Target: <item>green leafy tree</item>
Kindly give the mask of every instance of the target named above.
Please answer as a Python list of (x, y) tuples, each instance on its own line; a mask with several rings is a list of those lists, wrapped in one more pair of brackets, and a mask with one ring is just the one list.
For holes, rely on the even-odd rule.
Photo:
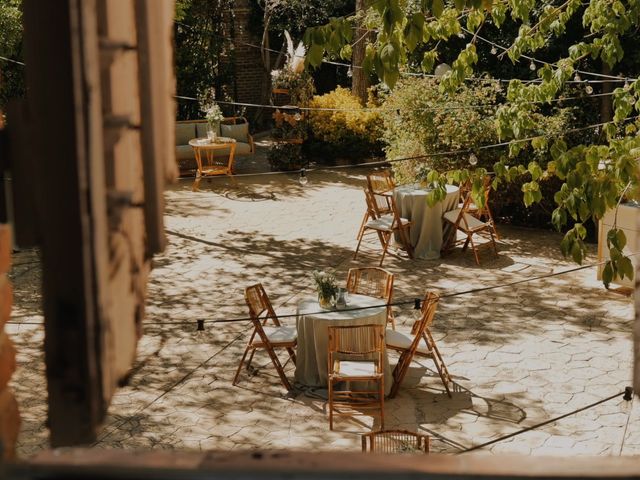
[[(174, 29), (176, 74), (177, 91), (182, 95), (201, 99), (210, 97), (213, 90), (219, 100), (234, 95), (234, 57), (233, 50), (228, 38), (232, 37), (234, 24), (232, 12), (233, 0), (177, 0), (175, 17), (176, 21)], [(178, 107), (178, 120), (204, 118), (201, 105), (195, 102), (179, 102)]]
[[(628, 185), (637, 192), (640, 139), (637, 135), (637, 117), (640, 112), (640, 80), (617, 85), (613, 93), (613, 119), (601, 128), (602, 133), (598, 139), (573, 145), (563, 136), (541, 131), (536, 117), (543, 114), (564, 94), (581, 66), (601, 63), (609, 72), (616, 72), (625, 58), (624, 46), (637, 44), (640, 21), (640, 2), (633, 0), (592, 0), (585, 4), (580, 0), (553, 1), (515, 0), (502, 1), (482, 0), (373, 0), (368, 3), (368, 9), (377, 22), (371, 24), (377, 38), (367, 48), (363, 68), (373, 73), (390, 88), (394, 88), (402, 73), (411, 69), (412, 55), (418, 46), (424, 49), (420, 63), (423, 72), (430, 73), (439, 61), (442, 45), (458, 41), (469, 32), (451, 60), (451, 70), (441, 77), (439, 89), (452, 94), (476, 73), (479, 61), (478, 46), (482, 30), (487, 23), (500, 30), (507, 20), (517, 25), (517, 34), (508, 47), (495, 57), (501, 60), (528, 65), (535, 81), (516, 79), (509, 81), (505, 100), (496, 113), (496, 128), (500, 141), (510, 141), (508, 155), (494, 164), (494, 188), (528, 171), (532, 180), (522, 186), (523, 203), (530, 205), (541, 200), (539, 180), (554, 175), (563, 182), (555, 196), (556, 208), (552, 214), (552, 222), (559, 229), (566, 229), (570, 217), (575, 223), (566, 232), (561, 244), (562, 253), (581, 264), (585, 254), (586, 221), (602, 218), (607, 209), (615, 208)], [(307, 30), (304, 37), (309, 51), (307, 61), (310, 66), (318, 66), (325, 55), (340, 55), (350, 40), (351, 19), (346, 16)], [(608, 236), (613, 259), (605, 267), (604, 282), (607, 286), (614, 278), (634, 275), (628, 258), (615, 254), (625, 243), (620, 230), (614, 228)], [(473, 195), (482, 203), (480, 174), (485, 172), (459, 169), (455, 171), (430, 173), (430, 178), (442, 191), (447, 180), (466, 177), (473, 178)], [(518, 161), (518, 155), (525, 148), (548, 154), (552, 159), (545, 165), (533, 160), (525, 164)], [(556, 58), (533, 63), (525, 57), (545, 52), (551, 44), (560, 45), (565, 42), (566, 47), (555, 49)], [(573, 35), (567, 45), (567, 32), (576, 25), (582, 25), (584, 35)]]
[(24, 66), (16, 62), (22, 61), (22, 40), (23, 34), (21, 4), (21, 0), (1, 0), (0, 5), (0, 56), (10, 60), (0, 60), (0, 110), (3, 110), (8, 100), (12, 98), (24, 96), (25, 89), (24, 82)]

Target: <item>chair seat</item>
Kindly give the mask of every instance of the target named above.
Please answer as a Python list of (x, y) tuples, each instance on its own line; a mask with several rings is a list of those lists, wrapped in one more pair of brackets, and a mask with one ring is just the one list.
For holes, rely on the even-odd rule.
[[(295, 327), (279, 326), (275, 326), (271, 327), (266, 325), (263, 329), (269, 341), (273, 345), (288, 343), (294, 343), (297, 339), (297, 332)], [(262, 343), (260, 337), (256, 335), (253, 343), (257, 345)]]
[[(376, 230), (391, 231), (392, 229), (393, 220), (394, 220), (392, 215), (385, 215), (377, 219), (373, 219), (368, 221), (366, 225), (367, 228), (375, 229)], [(401, 225), (406, 225), (410, 223), (410, 221), (404, 218), (400, 218)]]
[[(469, 214), (465, 212), (464, 217), (470, 230), (478, 230), (484, 228), (488, 226), (488, 224)], [(455, 224), (457, 220), (460, 213), (461, 209), (458, 208), (447, 212), (442, 216), (451, 223)], [(461, 229), (465, 226), (462, 221), (458, 224)]]
[(334, 370), (330, 375), (330, 377), (335, 378), (364, 377), (374, 377), (382, 375), (377, 373), (375, 361), (344, 361), (336, 360), (334, 366)]
[[(405, 350), (409, 349), (410, 346), (413, 340), (414, 339), (398, 331), (387, 329), (386, 332), (386, 344), (389, 348)], [(425, 355), (431, 355), (432, 351), (428, 347), (423, 339), (421, 338), (416, 351), (420, 354)]]

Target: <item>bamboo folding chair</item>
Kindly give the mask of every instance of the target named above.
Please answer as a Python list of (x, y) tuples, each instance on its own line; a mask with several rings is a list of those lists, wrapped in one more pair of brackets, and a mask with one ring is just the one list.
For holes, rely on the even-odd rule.
[[(468, 213), (485, 222), (490, 223), (495, 238), (498, 240), (500, 239), (495, 223), (490, 206), (491, 182), (491, 177), (487, 174), (483, 180), (483, 187), (484, 205), (480, 207), (471, 198), (468, 208)], [(468, 181), (460, 185), (460, 203), (459, 207), (460, 209), (467, 197), (471, 195), (471, 183)]]
[(382, 170), (380, 171), (376, 171), (366, 176), (367, 182), (368, 187), (371, 192), (380, 194), (389, 193), (393, 191), (396, 185), (393, 179), (392, 174), (390, 170)]
[(422, 453), (427, 454), (430, 450), (430, 437), (427, 435), (423, 435), (404, 430), (382, 430), (380, 431), (372, 432), (361, 436), (362, 444), (362, 452), (381, 453)]
[[(379, 410), (381, 429), (384, 425), (384, 325), (374, 325), (338, 326), (328, 326), (328, 385), (329, 417), (330, 429), (333, 430), (333, 422), (334, 416), (351, 416), (363, 410)], [(377, 391), (352, 389), (351, 382), (377, 382)], [(346, 389), (336, 390), (336, 383), (346, 383)]]
[(430, 331), (440, 296), (432, 292), (426, 292), (421, 310), (421, 317), (413, 327), (413, 338), (403, 333), (391, 330), (386, 331), (386, 347), (400, 353), (400, 357), (396, 366), (393, 371), (393, 384), (389, 398), (395, 397), (408, 370), (410, 364), (414, 356), (432, 358), (449, 397), (451, 397), (451, 392), (449, 386), (452, 380)]
[(353, 268), (349, 269), (347, 277), (347, 290), (349, 293), (360, 294), (382, 299), (386, 301), (387, 305), (387, 323), (391, 324), (393, 330), (395, 330), (395, 320), (391, 304), (393, 292), (394, 275), (386, 270), (376, 267), (365, 267), (361, 268)]
[[(378, 212), (383, 215), (391, 213), (390, 203), (388, 199), (392, 192), (395, 186), (390, 170), (384, 170), (367, 175), (367, 188), (371, 193), (375, 194), (374, 198), (375, 198)], [(368, 207), (365, 212), (357, 238), (360, 238), (363, 232), (365, 224), (372, 218)]]
[[(483, 221), (472, 215), (469, 211), (470, 205), (472, 200), (469, 194), (463, 202), (462, 208), (449, 211), (443, 214), (443, 220), (452, 225), (447, 239), (444, 244), (443, 252), (449, 252), (458, 245), (464, 243), (462, 250), (464, 252), (470, 244), (476, 263), (480, 265), (478, 254), (479, 247), (488, 246), (493, 248), (495, 254), (497, 255), (497, 249), (495, 241), (493, 221)], [(474, 235), (486, 238), (488, 241), (483, 244), (477, 244), (474, 241)], [(457, 234), (459, 230), (464, 234), (464, 238), (457, 240)]]
[[(382, 195), (373, 193), (365, 188), (365, 197), (367, 205), (369, 220), (362, 225), (358, 237), (358, 242), (354, 257), (356, 259), (364, 235), (369, 230), (377, 234), (383, 249), (381, 260), (379, 265), (382, 266), (385, 257), (394, 235), (397, 233), (410, 258), (413, 258), (413, 249), (411, 245), (409, 231), (411, 224), (409, 220), (400, 217), (393, 197), (389, 195)], [(377, 205), (378, 200), (377, 197), (383, 198), (388, 204), (390, 213), (384, 214)]]
[[(288, 390), (292, 389), (290, 384), (285, 374), (283, 366), (275, 353), (275, 349), (286, 349), (294, 365), (296, 360), (294, 349), (297, 343), (297, 335), (296, 328), (292, 327), (282, 326), (262, 285), (256, 284), (245, 289), (245, 300), (248, 306), (251, 320), (254, 326), (254, 330), (250, 337), (233, 381), (233, 385), (237, 384), (239, 375), (246, 357), (249, 352), (251, 353), (246, 365), (248, 370), (256, 350), (263, 349), (267, 351), (284, 387)], [(266, 326), (267, 320), (272, 320), (275, 326)]]

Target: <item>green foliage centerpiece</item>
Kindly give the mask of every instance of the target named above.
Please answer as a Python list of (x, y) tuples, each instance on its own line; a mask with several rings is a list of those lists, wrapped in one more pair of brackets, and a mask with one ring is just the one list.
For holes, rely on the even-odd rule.
[(316, 284), (316, 288), (318, 293), (318, 299), (320, 307), (324, 309), (330, 309), (332, 305), (332, 300), (336, 295), (338, 290), (335, 276), (331, 273), (316, 270), (313, 273), (314, 280)]

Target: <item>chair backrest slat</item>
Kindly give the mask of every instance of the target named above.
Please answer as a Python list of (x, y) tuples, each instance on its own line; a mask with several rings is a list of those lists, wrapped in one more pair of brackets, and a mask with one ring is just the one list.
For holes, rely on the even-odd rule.
[(387, 303), (391, 303), (392, 299), (394, 278), (393, 274), (379, 267), (365, 267), (361, 268), (351, 268), (348, 273), (347, 278), (347, 291), (350, 293), (366, 295), (386, 300)]
[(384, 431), (373, 432), (363, 435), (362, 440), (362, 451), (382, 453), (429, 453), (430, 445), (430, 437), (426, 435), (422, 435), (404, 430), (382, 430)]
[(245, 288), (245, 300), (249, 309), (250, 317), (261, 338), (265, 337), (262, 325), (271, 319), (277, 327), (281, 325), (266, 292), (261, 284), (259, 283)]
[(385, 325), (373, 324), (368, 324), (364, 325), (338, 326), (328, 326), (328, 343), (329, 365), (332, 365), (335, 355), (346, 356), (356, 359), (363, 359), (373, 354), (377, 354), (377, 360), (378, 368), (381, 372), (382, 366), (382, 356), (384, 349), (384, 339)]
[[(415, 335), (408, 350), (408, 353), (411, 357), (415, 353), (424, 334), (432, 325), (439, 300), (439, 296), (433, 292), (427, 292), (423, 300), (423, 303), (421, 309), (421, 316), (414, 325), (412, 332)], [(430, 349), (431, 345), (427, 345)]]
[(393, 179), (392, 174), (389, 170), (383, 170), (381, 171), (377, 171), (367, 175), (367, 184), (370, 191), (374, 193), (387, 193), (392, 191), (395, 187), (395, 183)]

